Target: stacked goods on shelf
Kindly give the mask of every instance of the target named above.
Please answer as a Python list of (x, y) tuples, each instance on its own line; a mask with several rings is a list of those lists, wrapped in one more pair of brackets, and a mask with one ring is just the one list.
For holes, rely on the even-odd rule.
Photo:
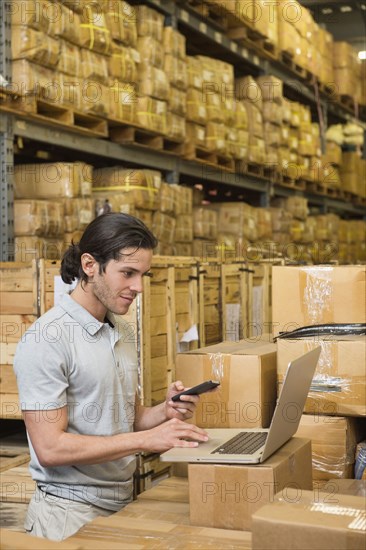
[(338, 96), (345, 96), (352, 99), (355, 103), (360, 101), (361, 94), (361, 64), (356, 51), (348, 42), (333, 42), (333, 62), (334, 76), (335, 90)]
[(1, 273), (0, 284), (0, 311), (2, 321), (1, 325), (0, 346), (1, 355), (0, 376), (1, 418), (23, 418), (18, 401), (18, 391), (15, 376), (12, 365), (17, 343), (24, 333), (36, 319), (38, 314), (37, 275), (36, 260), (25, 262), (22, 258), (22, 262), (5, 262), (0, 264)]
[(317, 27), (310, 12), (296, 1), (290, 3), (284, 0), (280, 0), (277, 4), (278, 32), (278, 42), (280, 51), (286, 56), (283, 59), (285, 63), (291, 60), (299, 67), (317, 75), (319, 59), (316, 55), (316, 48), (314, 43), (316, 39)]
[[(299, 430), (299, 435), (313, 438), (313, 471), (315, 479), (328, 479), (334, 477), (349, 477), (352, 472), (356, 443), (365, 437), (363, 433), (356, 433), (356, 421), (366, 415), (365, 377), (366, 341), (365, 336), (352, 335), (351, 323), (363, 323), (365, 319), (365, 270), (363, 266), (341, 266), (273, 267), (273, 331), (275, 335), (304, 327), (314, 327), (313, 335), (299, 336), (288, 340), (283, 334), (277, 341), (277, 363), (278, 383), (282, 384), (289, 361), (318, 346), (321, 346), (321, 353), (304, 410), (305, 415)], [(334, 334), (335, 327), (345, 323), (349, 325), (348, 335)], [(329, 332), (320, 329), (317, 325), (325, 325)]]
[(338, 238), (340, 219), (336, 214), (327, 214), (325, 215), (310, 216), (308, 219), (308, 225), (312, 227), (313, 231), (313, 241), (307, 247), (312, 262), (316, 264), (327, 263), (336, 260), (340, 261), (340, 256)]
[(329, 90), (334, 91), (334, 81), (333, 58), (333, 35), (318, 25), (317, 30), (317, 35), (318, 39), (315, 45), (316, 49), (319, 53), (320, 57), (318, 59), (320, 64), (317, 76), (321, 84), (329, 89)]
[(108, 68), (109, 82), (111, 94), (112, 111), (108, 115), (109, 118), (114, 118), (128, 122), (135, 122), (136, 116), (136, 98), (137, 68), (140, 61), (140, 56), (137, 50), (137, 36), (136, 17), (135, 10), (125, 1), (116, 2), (113, 0), (107, 0), (105, 13), (107, 25), (110, 32), (111, 40), (110, 55), (108, 58)]
[(272, 224), (272, 232), (273, 240), (276, 245), (279, 249), (283, 249), (283, 245), (287, 245), (290, 241), (290, 227), (293, 217), (291, 213), (286, 208), (276, 207), (271, 207), (270, 209)]
[(174, 237), (174, 242), (175, 254), (179, 256), (200, 256), (200, 251), (196, 250), (195, 247), (193, 237), (193, 219), (192, 215), (193, 207), (193, 192), (192, 188), (177, 185), (173, 185), (176, 197), (176, 223)]
[(360, 104), (364, 107), (366, 104), (366, 60), (361, 60), (361, 65), (360, 69), (361, 75), (361, 95), (359, 99)]
[(95, 216), (94, 202), (91, 197), (92, 167), (82, 162), (69, 163), (65, 162), (56, 163), (26, 164), (14, 166), (14, 215), (15, 257), (16, 261), (29, 261), (35, 258), (59, 259), (62, 255), (64, 248), (73, 240), (78, 241), (83, 230)]
[[(302, 167), (301, 174), (303, 178), (312, 181), (323, 181), (322, 168), (320, 140), (320, 131), (318, 123), (312, 123), (310, 108), (303, 105), (291, 102), (291, 109), (292, 113), (291, 120), (291, 125), (294, 126), (298, 123), (297, 138), (298, 136), (298, 164)], [(294, 158), (297, 154), (293, 151)]]
[(186, 55), (186, 37), (172, 27), (164, 27), (163, 32), (164, 58), (164, 69), (169, 81), (170, 89), (168, 100), (167, 123), (167, 137), (174, 140), (181, 142), (185, 141), (186, 135), (186, 94), (188, 83)]
[[(275, 209), (272, 213), (272, 219), (274, 219), (274, 239), (279, 238), (279, 243), (284, 246), (279, 248), (283, 251), (284, 255), (293, 260), (298, 261), (309, 261), (309, 257), (307, 253), (306, 243), (313, 243), (314, 237), (311, 224), (307, 224), (308, 216), (308, 203), (306, 198), (297, 196), (293, 196), (285, 199), (279, 198), (273, 200), (272, 205)], [(288, 227), (288, 237), (283, 237), (284, 229)]]
[(258, 32), (263, 37), (267, 43), (277, 46), (278, 42), (278, 16), (274, 5), (270, 6), (265, 0), (254, 0), (253, 5), (253, 18), (252, 22), (254, 30)]
[(228, 91), (232, 91), (234, 83), (234, 67), (230, 64), (205, 56), (198, 56), (202, 67), (202, 88), (201, 92), (206, 109), (206, 147), (209, 151), (229, 158), (229, 149), (227, 140), (228, 130), (234, 123), (234, 119), (233, 99), (231, 95)]
[(258, 77), (257, 82), (260, 88), (262, 100), (262, 113), (264, 134), (266, 165), (275, 167), (278, 171), (279, 153), (279, 148), (281, 145), (281, 128), (284, 122), (283, 117), (284, 104), (283, 91), (283, 82), (272, 75)]
[(151, 228), (158, 241), (158, 246), (156, 252), (158, 254), (171, 256), (174, 255), (174, 239), (176, 223), (177, 192), (175, 186), (166, 183), (162, 183), (158, 195), (158, 210), (153, 213), (152, 224)]
[(194, 155), (195, 148), (206, 148), (206, 126), (207, 114), (206, 105), (203, 100), (202, 90), (203, 88), (202, 63), (198, 57), (187, 56), (187, 74), (188, 84), (186, 96), (186, 121), (187, 143), (186, 153)]
[(255, 80), (250, 76), (246, 76), (235, 80), (235, 91), (237, 100), (243, 103), (247, 113), (249, 139), (248, 144), (248, 153), (244, 162), (257, 165), (263, 165), (266, 160), (263, 123), (262, 110), (262, 96), (261, 89)]
[(297, 1), (291, 2), (291, 6), (285, 5), (289, 3), (284, 0), (281, 0), (276, 4), (277, 8), (278, 32), (278, 44), (279, 50), (291, 58), (298, 60), (301, 55), (301, 37), (295, 24), (301, 20), (302, 10), (303, 9)]
[(158, 12), (146, 6), (140, 5), (138, 8), (136, 20), (137, 28), (137, 47), (140, 57), (140, 62), (138, 66), (138, 94), (136, 108), (137, 121), (142, 127), (160, 134), (166, 134), (167, 128), (167, 106), (170, 90), (169, 78), (164, 70), (164, 64), (165, 58), (164, 53), (163, 34), (164, 16)]
[(360, 154), (357, 152), (342, 152), (342, 163), (340, 169), (340, 174), (342, 185), (342, 190), (352, 195), (355, 195), (364, 199), (366, 198), (365, 178), (366, 176), (366, 160), (361, 158)]
[[(187, 138), (185, 155), (189, 158), (194, 159), (200, 157), (215, 161), (214, 155), (219, 155), (225, 158), (231, 158), (232, 144), (234, 138), (230, 130), (235, 121), (234, 106), (234, 101), (231, 95), (234, 79), (233, 66), (220, 60), (204, 56), (187, 57), (188, 86), (187, 93)], [(243, 123), (241, 118), (241, 129)]]
[(339, 262), (343, 264), (354, 263), (364, 263), (366, 260), (366, 245), (365, 240), (366, 226), (366, 222), (361, 220), (339, 220), (338, 236)]
[(193, 209), (193, 233), (195, 245), (194, 244), (195, 250), (200, 252), (199, 257), (203, 259), (203, 253), (206, 249), (206, 253), (210, 250), (214, 249), (217, 243), (218, 215), (217, 211), (203, 206), (195, 206)]
[(151, 229), (153, 222), (152, 215), (158, 208), (158, 199), (161, 186), (161, 173), (155, 170), (135, 169), (130, 169), (120, 166), (113, 167), (95, 169), (93, 173), (93, 182), (92, 193), (96, 203), (96, 212), (99, 214), (111, 211), (116, 212), (122, 212), (133, 215), (139, 218)]
[(257, 209), (244, 202), (229, 202), (225, 203), (216, 203), (211, 207), (218, 210), (218, 234), (217, 241), (219, 249), (225, 249), (225, 257), (230, 261), (237, 259), (242, 259), (247, 257), (246, 252), (248, 245), (257, 241), (258, 237), (257, 214)]

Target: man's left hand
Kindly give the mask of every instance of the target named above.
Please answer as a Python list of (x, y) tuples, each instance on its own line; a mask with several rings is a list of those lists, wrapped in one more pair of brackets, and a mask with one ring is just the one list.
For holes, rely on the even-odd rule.
[(189, 419), (193, 416), (196, 406), (199, 401), (199, 395), (187, 395), (181, 396), (180, 401), (172, 401), (172, 397), (177, 394), (187, 389), (181, 381), (176, 381), (170, 385), (167, 393), (166, 404), (166, 413), (167, 419), (177, 418), (184, 421)]

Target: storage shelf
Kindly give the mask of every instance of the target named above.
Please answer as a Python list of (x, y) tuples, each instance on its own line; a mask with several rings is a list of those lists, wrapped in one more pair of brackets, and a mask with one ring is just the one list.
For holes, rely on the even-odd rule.
[[(290, 196), (294, 194), (304, 196), (309, 200), (309, 204), (321, 207), (323, 212), (334, 211), (341, 214), (349, 215), (364, 216), (365, 208), (326, 196), (310, 194), (305, 191), (274, 185), (262, 178), (229, 172), (211, 165), (186, 160), (161, 151), (157, 151), (136, 145), (122, 145), (103, 139), (85, 136), (65, 128), (55, 128), (39, 121), (27, 119), (26, 115), (19, 114), (1, 113), (0, 136), (0, 150), (3, 161), (2, 165), (7, 166), (2, 185), (3, 194), (1, 247), (5, 251), (11, 239), (13, 214), (12, 209), (12, 172), (11, 167), (13, 155), (11, 144), (14, 136), (50, 145), (61, 150), (77, 151), (92, 158), (103, 158), (122, 163), (159, 170), (164, 173), (168, 181), (184, 181), (184, 177), (198, 179), (197, 183), (218, 184), (259, 194), (261, 204), (266, 205), (273, 194), (277, 196)], [(310, 82), (301, 79), (281, 62), (263, 57), (254, 49), (242, 46), (227, 37), (219, 28), (192, 11), (184, 2), (175, 3), (171, 0), (145, 0), (145, 4), (158, 10), (166, 16), (166, 23), (171, 24), (187, 36), (190, 44), (202, 45), (202, 54), (209, 45), (209, 55), (223, 60), (235, 65), (239, 73), (258, 75), (272, 74), (283, 80), (285, 93), (290, 98), (309, 105), (314, 113), (318, 114), (314, 85)], [(325, 121), (330, 123), (343, 122), (357, 122), (366, 132), (366, 108), (360, 108), (361, 120), (357, 119), (342, 105), (320, 91), (320, 106), (324, 114)], [(0, 59), (10, 42), (8, 38), (10, 27), (4, 16), (0, 29)], [(130, 4), (140, 4), (142, 0), (132, 0)]]
[[(160, 170), (166, 174), (171, 173), (178, 176), (186, 176), (197, 178), (197, 183), (208, 182), (269, 195), (270, 191), (270, 182), (260, 177), (248, 176), (223, 170), (212, 165), (190, 161), (162, 152), (136, 146), (121, 145), (102, 139), (86, 137), (67, 130), (55, 129), (33, 120), (29, 121), (24, 119), (19, 115), (7, 115), (14, 117), (13, 124), (14, 135), (23, 138), (28, 139), (62, 148), (76, 151), (96, 157), (103, 157), (121, 163)], [(331, 198), (307, 193), (301, 190), (283, 187), (275, 184), (274, 191), (277, 196), (291, 196), (295, 194), (307, 197), (310, 203), (324, 208), (357, 215), (364, 215), (365, 211), (363, 207)]]

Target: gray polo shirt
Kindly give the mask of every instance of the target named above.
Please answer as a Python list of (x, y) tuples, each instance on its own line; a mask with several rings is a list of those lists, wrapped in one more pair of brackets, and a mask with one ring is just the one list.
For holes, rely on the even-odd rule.
[[(106, 436), (133, 431), (135, 399), (137, 387), (137, 363), (135, 335), (129, 324), (111, 314), (107, 314), (110, 322), (101, 323), (68, 295), (64, 295), (59, 303), (35, 322), (25, 334), (17, 347), (14, 364), (22, 410), (33, 410), (36, 417), (52, 420), (55, 414), (47, 412), (68, 405), (69, 422), (67, 432), (77, 434)], [(40, 465), (32, 445), (29, 440), (31, 457), (30, 470), (33, 478), (42, 489), (50, 494), (93, 504), (115, 512), (132, 500), (133, 485), (132, 478), (135, 468), (135, 455), (95, 465), (81, 465), (45, 468)]]

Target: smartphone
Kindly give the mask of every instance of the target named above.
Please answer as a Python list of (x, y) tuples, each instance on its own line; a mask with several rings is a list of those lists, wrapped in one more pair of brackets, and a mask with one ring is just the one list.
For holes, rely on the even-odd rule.
[(198, 385), (188, 389), (172, 397), (172, 401), (179, 401), (181, 395), (198, 395), (200, 394), (208, 391), (215, 388), (220, 385), (220, 382), (212, 380), (210, 380), (202, 383)]

